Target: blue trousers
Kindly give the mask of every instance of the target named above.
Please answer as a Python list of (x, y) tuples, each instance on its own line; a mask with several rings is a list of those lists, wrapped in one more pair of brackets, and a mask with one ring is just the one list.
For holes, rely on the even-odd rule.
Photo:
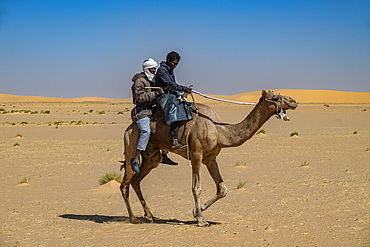
[(137, 150), (145, 151), (146, 148), (150, 137), (150, 119), (149, 117), (145, 117), (136, 121), (136, 123), (138, 126), (140, 130), (140, 135), (137, 147)]

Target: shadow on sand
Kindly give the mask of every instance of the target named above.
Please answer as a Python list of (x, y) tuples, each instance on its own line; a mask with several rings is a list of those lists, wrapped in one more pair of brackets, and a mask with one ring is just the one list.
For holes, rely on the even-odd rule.
[[(59, 215), (59, 217), (67, 219), (80, 220), (92, 221), (97, 223), (112, 222), (121, 222), (130, 223), (130, 221), (129, 217), (123, 216), (115, 216), (93, 215), (86, 215), (66, 214), (62, 214), (64, 215)], [(175, 219), (164, 219), (154, 218), (154, 222), (150, 221), (144, 217), (137, 217), (138, 219), (144, 223), (164, 224), (175, 225), (195, 225), (198, 223), (194, 220), (190, 221), (183, 221)], [(217, 225), (221, 223), (216, 222), (212, 222), (208, 221), (211, 225)]]

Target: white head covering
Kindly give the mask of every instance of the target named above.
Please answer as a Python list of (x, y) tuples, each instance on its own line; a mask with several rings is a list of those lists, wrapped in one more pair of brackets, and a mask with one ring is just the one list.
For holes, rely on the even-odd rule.
[(157, 63), (154, 59), (150, 58), (146, 60), (145, 60), (142, 65), (143, 70), (148, 78), (150, 80), (148, 81), (153, 81), (154, 77), (154, 73), (153, 75), (149, 70), (151, 68), (157, 68)]

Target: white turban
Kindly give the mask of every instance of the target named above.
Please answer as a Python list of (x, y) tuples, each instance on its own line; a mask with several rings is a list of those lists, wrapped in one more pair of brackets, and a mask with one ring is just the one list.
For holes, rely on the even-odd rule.
[(148, 81), (153, 81), (154, 77), (154, 73), (153, 75), (149, 70), (151, 68), (157, 68), (157, 63), (154, 59), (150, 58), (146, 60), (145, 60), (142, 65), (143, 70), (148, 78), (150, 80)]

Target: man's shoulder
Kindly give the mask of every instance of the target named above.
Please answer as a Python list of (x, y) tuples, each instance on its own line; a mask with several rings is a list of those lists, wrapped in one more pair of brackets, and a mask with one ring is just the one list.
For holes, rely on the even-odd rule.
[(146, 75), (145, 74), (144, 72), (140, 72), (142, 73), (138, 73), (133, 76), (132, 81), (134, 82), (139, 79), (144, 79)]
[(135, 80), (133, 85), (136, 87), (145, 87), (150, 86), (150, 82), (145, 78), (147, 77), (140, 77)]

